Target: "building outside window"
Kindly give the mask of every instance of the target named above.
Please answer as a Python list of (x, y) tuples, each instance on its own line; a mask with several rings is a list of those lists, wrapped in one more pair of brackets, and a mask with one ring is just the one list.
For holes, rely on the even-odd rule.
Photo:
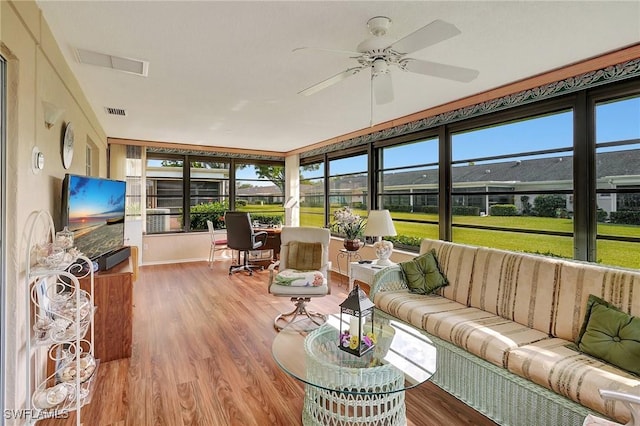
[(329, 159), (329, 173), (328, 177), (329, 185), (329, 223), (333, 222), (333, 213), (337, 210), (343, 207), (348, 207), (363, 218), (367, 216), (368, 191), (368, 166), (366, 153), (354, 153), (354, 156)]
[(640, 206), (640, 93), (631, 96), (597, 102), (595, 108), (596, 151), (597, 233), (597, 261), (607, 264), (640, 267)]
[(275, 225), (284, 223), (284, 193), (285, 175), (283, 164), (255, 162), (256, 163), (237, 163), (235, 169), (235, 210), (249, 212), (253, 221), (262, 225)]
[(512, 250), (525, 251), (569, 258), (573, 257), (573, 207), (569, 198), (573, 190), (573, 112), (564, 111), (471, 129), (453, 134), (451, 139), (452, 163), (452, 233), (454, 242)]
[(438, 238), (438, 227), (439, 215), (438, 198), (439, 194), (438, 139), (433, 137), (427, 139), (386, 146), (377, 149), (380, 167), (377, 171), (377, 204), (379, 209), (388, 209), (391, 213), (398, 236), (392, 239), (398, 248), (409, 245), (417, 246), (422, 238)]
[(229, 181), (230, 162), (206, 158), (190, 157), (189, 162), (190, 166), (189, 175), (189, 193), (190, 231), (202, 231), (207, 230), (207, 220), (211, 220), (216, 229), (222, 228), (224, 212), (229, 209), (229, 196), (230, 192)]
[[(284, 182), (284, 166), (279, 163), (260, 162), (252, 163), (237, 163), (231, 159), (224, 159), (199, 155), (183, 155), (148, 152), (145, 171), (146, 193), (146, 233), (207, 231), (207, 220), (212, 220), (216, 228), (224, 227), (224, 213), (231, 209), (251, 212), (252, 217), (269, 225), (273, 223), (281, 223), (283, 219), (283, 203), (282, 186)], [(229, 173), (234, 169), (235, 175)], [(185, 216), (184, 211), (190, 212)]]
[(184, 159), (180, 156), (172, 156), (148, 153), (146, 164), (146, 230), (147, 234), (183, 231), (183, 222), (182, 215), (184, 207), (183, 174)]

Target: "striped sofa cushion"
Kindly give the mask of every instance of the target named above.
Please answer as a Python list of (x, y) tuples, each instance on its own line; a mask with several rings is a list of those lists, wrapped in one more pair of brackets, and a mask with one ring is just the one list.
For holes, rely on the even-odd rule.
[(510, 349), (548, 338), (547, 334), (530, 328), (487, 312), (452, 301), (440, 296), (414, 294), (404, 290), (377, 293), (374, 297), (376, 307), (402, 320), (454, 344), (501, 367), (506, 367), (506, 354)]
[(554, 391), (592, 409), (616, 419), (625, 422), (629, 420), (630, 416), (628, 409), (621, 403), (612, 401), (604, 401), (600, 396), (598, 390), (604, 389), (628, 392), (632, 387), (640, 385), (640, 379), (622, 370), (589, 356), (576, 351), (567, 346), (571, 343), (564, 339), (552, 338), (514, 349), (509, 352), (507, 362), (507, 367), (509, 371)]
[(596, 265), (576, 262), (564, 261), (562, 265), (555, 297), (556, 301), (552, 311), (552, 334), (557, 337), (572, 341), (576, 339), (584, 319), (587, 301), (589, 294), (593, 294), (611, 303), (623, 311), (635, 316), (640, 316), (640, 272), (609, 268)]
[(440, 268), (447, 278), (449, 285), (440, 289), (438, 293), (449, 299), (463, 304), (468, 305), (469, 301), (469, 292), (472, 279), (476, 253), (479, 248), (437, 240), (423, 239), (421, 243), (420, 254), (426, 253), (432, 249), (436, 249), (436, 255)]
[(411, 293), (406, 289), (402, 290), (379, 292), (374, 297), (374, 303), (377, 309), (381, 309), (385, 312), (417, 327), (422, 328), (424, 318), (429, 315), (442, 312), (450, 313), (467, 307), (464, 305), (437, 295), (423, 295)]
[(562, 261), (557, 259), (492, 249), (482, 248), (478, 249), (471, 288), (470, 305), (546, 333), (551, 334), (551, 321), (554, 304), (554, 291), (558, 284)]
[(479, 309), (471, 307), (446, 313), (436, 313), (426, 316), (423, 320), (422, 328), (428, 332), (452, 343), (500, 367), (506, 367), (506, 360), (509, 350), (517, 347), (548, 338), (547, 334), (530, 328)]

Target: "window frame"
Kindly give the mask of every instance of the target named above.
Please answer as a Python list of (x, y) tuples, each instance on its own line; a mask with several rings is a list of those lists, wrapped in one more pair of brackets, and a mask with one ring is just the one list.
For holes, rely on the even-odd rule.
[[(330, 208), (329, 201), (329, 162), (336, 158), (341, 158), (368, 153), (369, 193), (368, 209), (375, 209), (381, 205), (380, 198), (386, 194), (381, 190), (377, 175), (385, 170), (379, 166), (381, 149), (436, 136), (439, 147), (438, 165), (439, 171), (438, 187), (439, 239), (452, 242), (453, 228), (471, 227), (484, 230), (494, 230), (511, 232), (547, 234), (556, 237), (571, 237), (573, 244), (573, 259), (596, 262), (596, 240), (605, 239), (640, 243), (640, 239), (633, 237), (602, 236), (597, 233), (596, 214), (596, 196), (605, 192), (636, 193), (636, 189), (620, 188), (613, 191), (596, 189), (595, 161), (596, 153), (595, 128), (595, 106), (597, 102), (614, 101), (627, 97), (640, 95), (640, 77), (634, 77), (628, 80), (577, 90), (546, 99), (532, 101), (524, 105), (510, 106), (482, 115), (443, 124), (421, 131), (390, 138), (360, 143), (345, 150), (342, 146), (334, 151), (300, 159), (300, 165), (323, 161), (325, 165), (325, 220), (328, 225)], [(495, 155), (472, 160), (498, 160), (535, 155), (568, 153), (572, 155), (573, 189), (536, 190), (536, 195), (542, 193), (563, 195), (573, 202), (573, 231), (536, 230), (453, 224), (452, 215), (452, 200), (457, 193), (452, 184), (452, 167), (470, 159), (452, 161), (452, 135), (455, 133), (558, 113), (571, 111), (573, 115), (572, 139), (571, 143), (559, 148), (519, 152), (515, 154)], [(466, 192), (465, 195), (499, 196), (504, 192), (497, 190)], [(510, 195), (530, 195), (531, 191), (509, 191)], [(626, 141), (606, 142), (608, 146), (624, 145)]]

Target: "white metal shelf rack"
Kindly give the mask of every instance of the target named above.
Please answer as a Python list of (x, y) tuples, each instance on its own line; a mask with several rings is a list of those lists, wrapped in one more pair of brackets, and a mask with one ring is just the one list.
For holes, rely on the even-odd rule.
[[(47, 256), (49, 245), (55, 242), (56, 236), (53, 220), (48, 212), (43, 210), (32, 213), (26, 257), (26, 384), (26, 408), (31, 415), (29, 424), (33, 424), (39, 419), (62, 416), (76, 410), (76, 425), (81, 426), (80, 408), (90, 402), (98, 364), (94, 356), (94, 330), (93, 323), (95, 308), (93, 301), (94, 281), (92, 262), (73, 248)], [(89, 291), (81, 290), (79, 279), (87, 277), (90, 282)], [(90, 329), (90, 338), (85, 337)]]

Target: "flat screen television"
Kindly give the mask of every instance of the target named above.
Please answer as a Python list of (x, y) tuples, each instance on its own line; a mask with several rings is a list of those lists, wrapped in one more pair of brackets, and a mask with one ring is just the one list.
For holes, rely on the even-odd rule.
[(74, 245), (79, 251), (92, 260), (96, 260), (106, 254), (119, 250), (124, 244), (124, 229), (126, 182), (117, 180), (67, 174), (63, 180), (62, 208), (62, 224), (74, 233)]

